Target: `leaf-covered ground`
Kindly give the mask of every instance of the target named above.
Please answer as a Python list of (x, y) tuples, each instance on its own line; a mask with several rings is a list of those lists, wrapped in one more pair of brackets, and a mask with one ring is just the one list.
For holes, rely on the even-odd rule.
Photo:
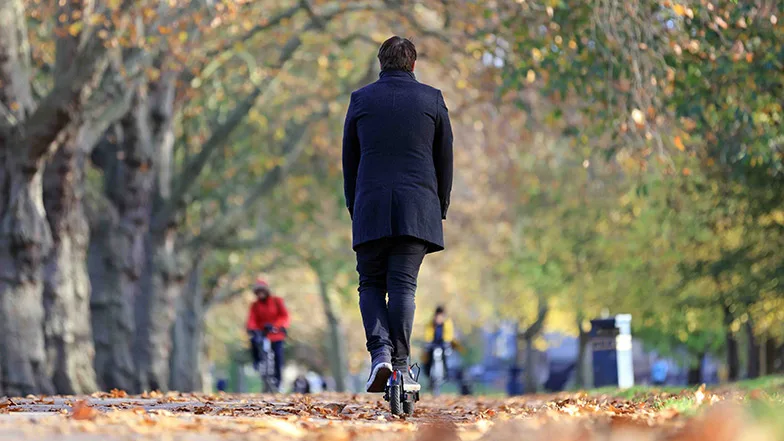
[(679, 441), (702, 440), (722, 441), (739, 440), (769, 441), (784, 439), (784, 433), (776, 423), (778, 391), (753, 390), (749, 392), (726, 389), (714, 392), (700, 388), (673, 393), (637, 391), (631, 397), (611, 392), (529, 396), (513, 398), (452, 397), (424, 398), (413, 417), (402, 419), (390, 416), (385, 403), (376, 396), (329, 394), (309, 396), (286, 395), (272, 396), (249, 395), (150, 394), (128, 397), (121, 391), (84, 397), (35, 397), (0, 399), (0, 440), (104, 441), (117, 440), (303, 440), (326, 441), (371, 440), (455, 441), (532, 440), (656, 440)]

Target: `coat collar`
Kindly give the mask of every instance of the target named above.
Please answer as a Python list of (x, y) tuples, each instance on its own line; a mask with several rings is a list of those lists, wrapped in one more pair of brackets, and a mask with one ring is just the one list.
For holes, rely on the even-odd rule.
[(381, 79), (389, 77), (394, 78), (412, 79), (412, 80), (416, 81), (416, 77), (414, 73), (409, 71), (388, 69), (389, 70), (384, 70), (380, 72), (379, 77)]

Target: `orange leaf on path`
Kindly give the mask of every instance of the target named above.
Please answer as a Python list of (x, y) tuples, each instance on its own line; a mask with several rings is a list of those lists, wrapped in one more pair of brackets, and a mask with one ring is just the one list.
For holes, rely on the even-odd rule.
[(90, 407), (86, 400), (82, 400), (77, 402), (72, 406), (71, 411), (71, 417), (76, 420), (87, 420), (95, 418), (98, 413), (94, 408)]
[(113, 398), (125, 398), (129, 395), (124, 390), (120, 390), (115, 388), (111, 390), (110, 395)]
[[(702, 384), (695, 393), (695, 401), (697, 406), (701, 405), (705, 399), (706, 395), (705, 390), (706, 392), (706, 385)], [(687, 170), (689, 169), (684, 169), (684, 173)]]

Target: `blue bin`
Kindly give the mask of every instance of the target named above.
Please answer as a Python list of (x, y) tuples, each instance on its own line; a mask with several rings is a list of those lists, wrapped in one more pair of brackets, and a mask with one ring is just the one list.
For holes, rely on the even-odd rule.
[(616, 327), (614, 318), (591, 320), (590, 341), (593, 359), (592, 360), (594, 387), (613, 386), (618, 386), (618, 366), (616, 345), (616, 341), (619, 331)]

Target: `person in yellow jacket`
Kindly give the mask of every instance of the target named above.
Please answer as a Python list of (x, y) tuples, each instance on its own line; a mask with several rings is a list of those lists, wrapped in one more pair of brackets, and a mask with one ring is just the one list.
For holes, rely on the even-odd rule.
[(425, 356), (425, 372), (429, 375), (431, 368), (432, 355), (435, 348), (439, 346), (447, 350), (456, 346), (454, 331), (454, 325), (450, 318), (446, 318), (446, 312), (443, 306), (438, 306), (435, 311), (432, 321), (428, 323), (425, 329), (425, 340), (427, 344)]
[(443, 343), (451, 345), (454, 340), (454, 326), (452, 320), (446, 317), (444, 306), (438, 306), (435, 310), (433, 320), (427, 324), (425, 331), (425, 341), (429, 343)]

